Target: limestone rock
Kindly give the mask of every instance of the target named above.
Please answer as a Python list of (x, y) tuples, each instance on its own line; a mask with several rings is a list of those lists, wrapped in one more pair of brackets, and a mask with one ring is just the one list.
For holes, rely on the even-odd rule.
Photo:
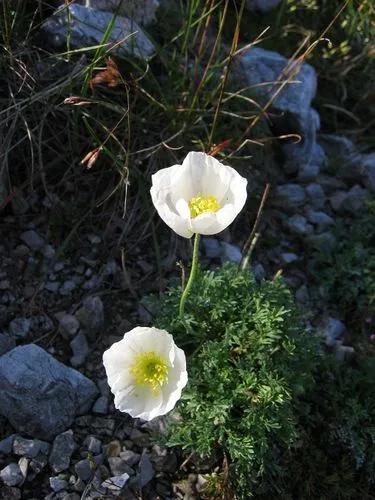
[[(94, 9), (73, 3), (67, 6), (63, 6), (59, 9), (49, 18), (42, 24), (42, 29), (49, 41), (54, 47), (59, 48), (66, 46), (68, 36), (72, 48), (80, 48), (100, 45), (108, 25), (112, 22), (113, 16), (112, 12), (107, 12)], [(107, 44), (116, 44), (116, 47), (110, 52), (122, 56), (127, 56), (132, 55), (141, 59), (147, 59), (154, 53), (154, 46), (150, 40), (135, 21), (125, 17), (117, 16), (115, 20)]]
[(94, 383), (79, 372), (67, 367), (55, 359), (43, 349), (32, 344), (17, 347), (0, 357), (0, 414), (7, 418), (15, 429), (37, 438), (49, 440), (69, 427), (74, 419), (75, 415), (85, 413), (90, 407), (98, 392)]

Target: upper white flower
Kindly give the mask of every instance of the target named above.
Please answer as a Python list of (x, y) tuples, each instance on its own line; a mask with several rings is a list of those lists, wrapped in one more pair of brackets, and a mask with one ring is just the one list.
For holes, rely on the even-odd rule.
[(175, 345), (172, 335), (165, 331), (151, 327), (137, 327), (125, 334), (122, 340), (113, 344), (103, 355), (103, 363), (105, 367), (109, 385), (115, 397), (114, 400), (116, 408), (131, 415), (132, 417), (150, 420), (157, 416), (165, 414), (172, 410), (180, 397), (181, 393), (187, 382), (186, 360), (184, 351)]
[(178, 234), (186, 238), (190, 238), (195, 233), (206, 235), (212, 235), (220, 232), (230, 225), (244, 206), (247, 195), (247, 180), (231, 167), (224, 165), (214, 158), (204, 153), (196, 152), (190, 152), (181, 165), (176, 165), (160, 170), (152, 176), (151, 196), (153, 203), (164, 222)]

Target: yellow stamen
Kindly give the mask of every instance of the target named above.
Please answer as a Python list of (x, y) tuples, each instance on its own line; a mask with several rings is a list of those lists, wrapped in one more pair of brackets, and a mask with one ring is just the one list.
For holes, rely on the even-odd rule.
[(206, 196), (202, 196), (198, 194), (197, 196), (192, 198), (189, 202), (189, 206), (190, 212), (191, 217), (194, 218), (204, 213), (210, 213), (208, 212), (214, 213), (218, 211), (221, 207), (216, 197), (210, 195)]
[(139, 353), (137, 356), (134, 363), (130, 368), (130, 373), (134, 376), (136, 384), (149, 386), (154, 392), (159, 391), (162, 386), (168, 379), (168, 372), (169, 370), (167, 360), (153, 351)]

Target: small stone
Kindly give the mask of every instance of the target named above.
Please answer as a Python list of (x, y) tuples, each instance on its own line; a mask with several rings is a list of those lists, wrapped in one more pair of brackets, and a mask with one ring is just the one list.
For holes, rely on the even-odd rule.
[(70, 343), (71, 348), (73, 352), (73, 356), (70, 359), (70, 363), (75, 367), (81, 366), (85, 362), (87, 357), (89, 353), (89, 347), (85, 336), (83, 332), (80, 332)]
[(50, 447), (49, 443), (40, 440), (34, 439), (36, 440), (26, 439), (18, 435), (14, 440), (13, 445), (13, 454), (18, 455), (25, 456), (29, 458), (34, 458), (40, 453), (47, 455)]
[(177, 469), (177, 458), (175, 453), (171, 452), (164, 448), (162, 448), (158, 445), (154, 445), (152, 449), (152, 454), (151, 459), (154, 466), (157, 471), (162, 472), (174, 473)]
[(289, 252), (284, 252), (286, 253), (282, 253), (280, 257), (281, 257), (281, 262), (286, 265), (292, 264), (293, 263), (299, 260), (298, 254), (297, 256), (296, 254)]
[(59, 333), (65, 338), (70, 338), (74, 336), (78, 331), (80, 326), (80, 324), (76, 317), (73, 315), (64, 313), (58, 318), (59, 322)]
[(375, 191), (375, 153), (369, 153), (371, 154), (362, 155), (361, 164), (361, 170), (364, 177), (364, 185), (372, 191)]
[(26, 338), (30, 331), (31, 327), (31, 320), (27, 318), (22, 317), (12, 320), (9, 326), (9, 330), (10, 334), (14, 336), (17, 339), (22, 339)]
[(4, 468), (0, 471), (0, 477), (3, 482), (8, 486), (15, 486), (23, 484), (24, 478), (20, 469), (19, 465), (15, 463), (11, 463)]
[(60, 284), (59, 282), (55, 281), (48, 281), (46, 284), (45, 282), (44, 289), (52, 293), (56, 293), (59, 289), (61, 285)]
[(68, 482), (65, 480), (57, 476), (58, 477), (50, 477), (49, 480), (50, 485), (51, 489), (55, 492), (59, 492), (60, 491), (68, 488)]
[(246, 6), (248, 10), (253, 11), (258, 11), (264, 13), (265, 13), (271, 10), (277, 6), (281, 1), (282, 0), (247, 0), (246, 2)]
[(150, 441), (150, 436), (148, 433), (139, 431), (139, 430), (135, 428), (131, 430), (130, 439), (136, 446), (142, 447), (141, 448), (149, 446), (151, 439)]
[(46, 466), (48, 462), (48, 457), (42, 453), (37, 456), (31, 460), (30, 464), (30, 468), (33, 472), (34, 470), (35, 475), (39, 474)]
[(55, 272), (59, 272), (63, 270), (65, 266), (66, 265), (62, 262), (57, 262), (54, 266), (54, 270)]
[(202, 237), (202, 244), (206, 257), (210, 258), (211, 259), (220, 258), (221, 254), (221, 247), (220, 243), (217, 239), (204, 237), (203, 239)]
[(358, 185), (355, 185), (349, 190), (344, 209), (349, 213), (354, 214), (358, 213), (360, 209), (362, 209), (364, 205), (367, 200), (371, 199), (370, 193), (365, 189)]
[(309, 302), (310, 298), (307, 286), (306, 285), (302, 285), (296, 292), (295, 297), (296, 295), (296, 301), (300, 303), (301, 304), (306, 304)]
[(99, 388), (101, 395), (108, 397), (109, 397), (110, 391), (110, 390), (107, 379), (105, 378), (104, 378), (97, 381), (97, 384)]
[(111, 473), (113, 476), (117, 476), (126, 473), (130, 475), (134, 475), (134, 470), (120, 457), (111, 457), (107, 459), (110, 467)]
[(46, 260), (52, 260), (55, 256), (56, 253), (54, 249), (51, 245), (47, 244), (49, 245), (45, 245), (42, 251), (42, 253)]
[(116, 425), (115, 419), (101, 417), (97, 416), (87, 415), (81, 417), (76, 418), (75, 422), (79, 426), (84, 428), (91, 427), (95, 432), (97, 434), (101, 436), (113, 436)]
[(312, 224), (316, 225), (319, 232), (323, 231), (329, 227), (334, 225), (335, 223), (334, 219), (326, 214), (325, 212), (317, 211), (309, 211), (307, 214), (307, 218)]
[(221, 258), (222, 262), (228, 262), (226, 261), (232, 262), (238, 264), (240, 263), (242, 258), (242, 254), (240, 248), (235, 245), (230, 244), (226, 242), (222, 241), (221, 243), (222, 253)]
[(96, 468), (95, 464), (91, 464), (91, 463), (89, 459), (83, 459), (76, 463), (74, 467), (75, 471), (79, 478), (80, 478), (84, 481), (88, 481), (93, 475), (95, 468)]
[(281, 208), (289, 209), (298, 207), (304, 204), (306, 199), (306, 194), (304, 189), (300, 185), (291, 183), (277, 186), (275, 192), (275, 196), (273, 201), (275, 205), (279, 206)]
[(91, 244), (95, 245), (99, 244), (101, 242), (101, 238), (98, 236), (94, 234), (90, 234), (86, 236), (88, 240)]
[(30, 249), (25, 245), (21, 244), (16, 247), (13, 252), (16, 257), (23, 258), (27, 257), (30, 253)]
[(0, 283), (0, 289), (1, 291), (8, 290), (10, 288), (10, 284), (9, 280), (1, 280)]
[(104, 414), (103, 415), (108, 413), (108, 409), (109, 403), (108, 397), (104, 396), (100, 396), (96, 401), (92, 409), (93, 413), (102, 414)]
[(77, 477), (77, 479), (73, 474), (70, 478), (69, 482), (72, 486), (75, 491), (82, 492), (85, 490), (86, 484), (81, 478)]
[(82, 307), (77, 311), (76, 316), (79, 321), (86, 329), (89, 335), (94, 335), (103, 327), (104, 323), (104, 307), (100, 297), (96, 296), (91, 296), (84, 299)]
[(307, 162), (309, 163), (304, 163), (300, 166), (298, 174), (298, 180), (302, 182), (306, 182), (310, 181), (315, 180), (318, 175), (319, 175), (320, 169), (320, 165), (317, 163), (311, 162)]
[(77, 446), (74, 440), (73, 433), (72, 429), (65, 432), (57, 436), (54, 441), (52, 446), (52, 450), (49, 459), (49, 463), (55, 473), (61, 472), (69, 468), (71, 457)]
[(43, 239), (33, 230), (28, 230), (21, 234), (20, 238), (30, 249), (35, 251), (39, 250), (43, 247), (45, 243)]
[(64, 282), (59, 290), (60, 295), (66, 296), (71, 294), (74, 289), (76, 289), (77, 285), (76, 284), (73, 280), (68, 280)]
[(336, 360), (340, 363), (341, 363), (353, 357), (355, 351), (353, 347), (351, 346), (344, 346), (342, 341), (336, 341), (334, 345), (334, 352)]
[(293, 235), (294, 234), (301, 236), (304, 236), (312, 233), (313, 229), (311, 225), (307, 223), (307, 219), (303, 216), (296, 214), (289, 218), (286, 222), (286, 226), (290, 231)]
[(82, 289), (90, 291), (90, 290), (94, 290), (99, 289), (102, 283), (102, 278), (96, 275), (94, 275), (87, 281), (82, 285)]
[(117, 476), (112, 477), (106, 480), (102, 483), (102, 487), (107, 489), (117, 496), (125, 486), (129, 479), (129, 475), (125, 472), (124, 474)]
[(150, 459), (149, 455), (146, 453), (142, 453), (142, 455), (139, 464), (139, 477), (140, 487), (142, 488), (148, 484), (153, 478), (155, 476), (155, 472)]
[(259, 263), (257, 263), (254, 268), (254, 276), (256, 280), (256, 281), (260, 282), (261, 281), (265, 278), (266, 274), (266, 272), (263, 265)]
[(0, 454), (7, 455), (11, 453), (13, 449), (13, 444), (15, 437), (16, 439), (17, 434), (13, 434), (0, 441)]
[(309, 236), (306, 240), (307, 244), (311, 246), (317, 250), (323, 253), (328, 254), (332, 253), (335, 250), (337, 242), (336, 237), (330, 232), (322, 232), (324, 233)]
[[(76, 493), (70, 493), (64, 492), (64, 494), (61, 498), (63, 499), (61, 500), (81, 500), (81, 496)], [(56, 498), (56, 497), (57, 496), (53, 497)], [(87, 498), (89, 498), (88, 496)], [(91, 498), (93, 498), (92, 496)]]
[(326, 321), (321, 330), (321, 333), (326, 340), (327, 346), (333, 346), (338, 339), (343, 336), (346, 329), (345, 324), (341, 321), (335, 318), (329, 317)]
[(369, 192), (358, 185), (354, 185), (348, 192), (339, 190), (337, 191), (331, 196), (330, 201), (332, 207), (335, 212), (340, 213), (345, 213), (356, 214), (363, 207), (365, 203), (369, 198)]
[(29, 465), (29, 459), (25, 457), (21, 457), (19, 461), (18, 460), (18, 465), (24, 480), (27, 478)]
[(51, 319), (48, 315), (44, 314), (40, 314), (42, 315), (37, 315), (30, 318), (31, 322), (31, 330), (39, 334), (49, 332), (53, 330), (54, 329), (54, 325)]
[(95, 455), (100, 454), (102, 450), (102, 442), (94, 436), (87, 436), (84, 441), (83, 444), (84, 449), (94, 454)]
[(121, 451), (121, 444), (118, 440), (114, 440), (109, 443), (108, 444), (105, 449), (106, 455), (109, 458), (114, 457), (118, 457)]
[(0, 356), (6, 353), (12, 349), (16, 346), (16, 343), (14, 337), (12, 337), (4, 333), (0, 333)]
[(347, 186), (346, 182), (341, 179), (337, 178), (336, 176), (324, 175), (320, 174), (317, 179), (316, 181), (320, 184), (326, 195), (327, 195), (331, 196), (335, 191), (340, 190), (347, 190)]
[(141, 455), (131, 450), (125, 450), (121, 452), (120, 453), (120, 457), (125, 463), (131, 467), (132, 467), (138, 463), (140, 459)]
[(330, 198), (330, 203), (334, 211), (339, 213), (343, 211), (343, 207), (348, 195), (345, 191), (336, 191)]
[(324, 191), (320, 184), (316, 183), (312, 183), (307, 186), (306, 187), (306, 191), (309, 201), (311, 204), (315, 209), (319, 209), (323, 208), (325, 204), (326, 198)]

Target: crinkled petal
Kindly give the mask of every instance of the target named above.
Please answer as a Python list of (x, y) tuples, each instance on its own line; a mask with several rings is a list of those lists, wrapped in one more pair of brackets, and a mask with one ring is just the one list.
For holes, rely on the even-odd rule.
[(193, 234), (190, 230), (188, 220), (183, 218), (178, 212), (176, 208), (173, 204), (171, 200), (171, 193), (164, 190), (160, 191), (153, 187), (150, 190), (153, 203), (161, 219), (175, 232), (179, 235), (186, 238), (191, 238)]
[(115, 343), (107, 350), (103, 354), (103, 364), (106, 370), (107, 375), (110, 386), (112, 381), (119, 373), (123, 371), (124, 367), (131, 365), (135, 354), (134, 347), (128, 343), (124, 338), (120, 341)]
[(159, 414), (165, 414), (172, 410), (181, 396), (182, 390), (186, 386), (188, 379), (188, 375), (186, 369), (186, 359), (184, 351), (176, 346), (175, 347), (175, 363), (169, 374), (168, 383), (162, 387), (163, 397), (162, 407), (158, 410), (164, 412)]
[(161, 391), (157, 392), (152, 391), (146, 387), (140, 386), (131, 386), (115, 394), (115, 407), (121, 411), (129, 414), (134, 418), (140, 418), (144, 420), (150, 420), (161, 414), (160, 411), (163, 401), (163, 396)]
[(198, 152), (190, 152), (185, 159), (182, 165), (184, 172), (184, 177), (185, 185), (188, 185), (189, 200), (197, 195), (208, 196), (215, 196), (220, 204), (222, 204), (230, 184), (233, 175), (239, 175), (235, 170), (230, 167), (224, 165), (214, 158), (204, 153)]
[(174, 343), (172, 335), (165, 331), (156, 328), (142, 327), (137, 327), (123, 335), (125, 339), (133, 348), (137, 353), (144, 352), (153, 351), (169, 359), (170, 363), (173, 363), (174, 359)]

